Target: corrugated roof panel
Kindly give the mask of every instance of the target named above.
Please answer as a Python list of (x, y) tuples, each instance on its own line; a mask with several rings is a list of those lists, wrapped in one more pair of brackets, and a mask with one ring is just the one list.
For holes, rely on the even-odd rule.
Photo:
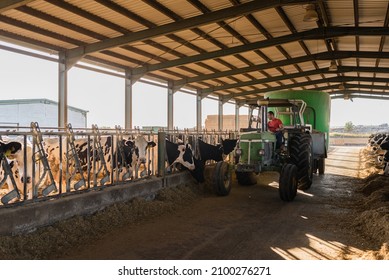
[(355, 66), (357, 65), (356, 58), (348, 58), (346, 59), (342, 59), (341, 61), (343, 66)]
[(307, 82), (308, 80), (304, 77), (300, 77), (302, 78), (297, 78), (293, 79), (295, 80), (299, 83)]
[(385, 78), (389, 79), (389, 73), (376, 73), (376, 77), (379, 78)]
[(28, 5), (31, 7), (53, 16), (61, 19), (78, 25), (82, 27), (101, 34), (107, 37), (116, 37), (122, 35), (122, 33), (116, 31), (103, 25), (90, 20), (80, 16), (74, 13), (58, 7), (49, 3), (38, 1), (37, 3), (35, 1)]
[(256, 79), (263, 79), (267, 77), (260, 72), (258, 71), (252, 71), (254, 72), (250, 72), (248, 73)]
[[(190, 30), (184, 30), (186, 31), (182, 31), (174, 33), (174, 35), (176, 35), (180, 37), (183, 41), (185, 40), (196, 46), (209, 52), (214, 51), (220, 50), (220, 48), (203, 37), (195, 33)], [(186, 42), (182, 42), (183, 45)]]
[[(214, 11), (230, 7), (232, 6), (230, 2), (231, 1), (225, 0), (216, 1), (212, 0), (202, 0), (201, 2), (209, 9), (213, 11)], [(245, 2), (250, 2), (248, 1), (247, 1)]]
[[(317, 23), (313, 21), (314, 22), (307, 22), (303, 21), (304, 16), (306, 12), (306, 11), (304, 7), (306, 6), (302, 4), (300, 5), (290, 5), (282, 7), (281, 9), (283, 9), (285, 13), (293, 25), (295, 29), (299, 32), (304, 31), (311, 29), (317, 28)], [(317, 7), (316, 10), (318, 11)]]
[(304, 42), (307, 47), (312, 54), (318, 53), (327, 52), (328, 50), (323, 40), (306, 40)]
[(286, 35), (291, 33), (287, 26), (285, 24), (281, 19), (275, 9), (269, 9), (267, 10), (259, 11), (252, 14), (261, 25), (270, 33), (272, 37), (278, 37)]
[(292, 57), (300, 57), (306, 55), (307, 55), (303, 48), (301, 46), (298, 42), (290, 42), (292, 43), (284, 44), (282, 46), (287, 53)]
[[(355, 51), (356, 49), (356, 44), (355, 37), (351, 36), (344, 36), (346, 37), (341, 37), (336, 39), (336, 45), (338, 50), (341, 51)], [(361, 47), (361, 43), (360, 41), (360, 45)]]
[(241, 35), (247, 40), (250, 42), (254, 42), (264, 40), (266, 40), (266, 37), (264, 35), (260, 34), (257, 28), (251, 24), (251, 23), (246, 17), (243, 17), (235, 19), (231, 22), (232, 21), (227, 21), (225, 22), (229, 22), (229, 26), (236, 31)]
[(370, 67), (374, 67), (376, 62), (376, 60), (375, 59), (361, 58), (360, 60), (359, 58), (360, 64), (360, 66)]
[(175, 75), (169, 72), (160, 71), (156, 71), (152, 73), (155, 74), (156, 74), (162, 77), (163, 77), (168, 80), (177, 80), (182, 79), (176, 75), (178, 75), (179, 74)]
[(285, 56), (275, 47), (270, 47), (268, 48), (264, 48), (260, 50), (267, 56), (267, 57), (273, 61), (285, 60)]
[(327, 0), (325, 3), (327, 7), (328, 11), (327, 11), (329, 18), (331, 22), (329, 23), (333, 26), (338, 26), (353, 25), (354, 23), (353, 1), (347, 0)]
[(231, 65), (234, 67), (239, 68), (248, 67), (249, 65), (247, 63), (235, 56), (227, 56), (220, 59)]
[(72, 48), (76, 47), (75, 45), (68, 43), (49, 37), (24, 29), (11, 25), (5, 23), (1, 23), (1, 30), (4, 30), (15, 34), (18, 35), (30, 38), (53, 45), (57, 46), (61, 48)]
[(99, 40), (83, 34), (61, 26), (38, 18), (16, 10), (11, 10), (3, 14), (8, 17), (29, 25), (38, 27), (58, 34), (65, 35), (71, 38), (87, 43), (93, 43)]
[(374, 75), (374, 73), (361, 72), (360, 75), (360, 77), (365, 77), (372, 78)]
[(262, 57), (255, 52), (253, 51), (248, 51), (250, 52), (246, 52), (239, 54), (243, 57), (247, 59), (253, 63), (253, 64), (258, 65), (268, 63)]
[(177, 0), (159, 0), (158, 2), (178, 15), (182, 18), (191, 18), (195, 16), (202, 15), (202, 12), (201, 12), (187, 1), (180, 1), (179, 5), (177, 5)]
[(174, 21), (162, 13), (151, 7), (144, 2), (140, 0), (130, 0), (132, 1), (124, 0), (115, 0), (116, 3), (139, 15), (151, 22), (152, 22), (157, 25), (162, 25), (170, 23)]
[[(224, 71), (231, 70), (230, 68), (219, 62), (215, 60), (207, 60), (202, 62), (220, 71)], [(191, 64), (188, 64), (188, 66), (189, 68)]]
[(362, 26), (383, 26), (385, 21), (386, 13), (388, 6), (388, 1), (386, 0), (359, 0), (359, 11), (360, 9), (359, 16), (359, 25)]
[(384, 67), (389, 67), (389, 59), (380, 59), (380, 61), (379, 66)]
[(115, 63), (123, 65), (125, 67), (134, 68), (138, 66), (138, 65), (135, 64), (128, 61), (129, 60), (120, 59), (116, 57), (109, 55), (107, 55), (103, 53), (95, 53), (94, 52), (93, 57), (95, 57), (109, 61)]
[(85, 0), (81, 1), (73, 0), (66, 1), (78, 7), (102, 18), (109, 21), (114, 23), (129, 30), (129, 31), (134, 32), (142, 30), (147, 29), (145, 26), (123, 15), (112, 10), (111, 9), (92, 0)]
[(112, 51), (116, 53), (121, 54), (130, 58), (138, 60), (142, 62), (142, 64), (136, 66), (139, 67), (145, 64), (153, 64), (160, 63), (160, 61), (141, 54), (119, 47), (116, 48), (110, 49), (110, 51)]
[(364, 36), (360, 36), (360, 50), (363, 51), (379, 51), (379, 46), (381, 39), (381, 37)]

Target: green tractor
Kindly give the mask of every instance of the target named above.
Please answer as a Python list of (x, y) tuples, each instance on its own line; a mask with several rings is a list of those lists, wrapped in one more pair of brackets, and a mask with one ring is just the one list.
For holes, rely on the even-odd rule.
[[(244, 185), (256, 184), (255, 174), (268, 171), (276, 171), (280, 172), (279, 185), (279, 192), (280, 198), (284, 201), (291, 201), (295, 198), (298, 188), (304, 190), (309, 189), (311, 186), (314, 172), (319, 168), (319, 173), (324, 173), (324, 159), (326, 156), (326, 142), (324, 133), (312, 130), (312, 126), (304, 123), (304, 119), (303, 115), (307, 104), (302, 100), (276, 99), (264, 99), (249, 103), (249, 127), (241, 130), (240, 137), (236, 151), (236, 177), (239, 184)], [(282, 146), (276, 147), (276, 135), (267, 131), (267, 117), (268, 107), (276, 108), (279, 114), (283, 114), (290, 117), (290, 125), (285, 125), (281, 132), (283, 137)], [(253, 113), (257, 111), (257, 116)]]

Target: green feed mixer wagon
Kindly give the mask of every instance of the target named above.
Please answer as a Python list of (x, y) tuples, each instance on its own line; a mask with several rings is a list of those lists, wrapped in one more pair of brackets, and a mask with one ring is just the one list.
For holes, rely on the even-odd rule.
[[(239, 184), (248, 185), (257, 183), (254, 174), (269, 171), (276, 171), (280, 172), (279, 187), (280, 198), (285, 201), (291, 201), (295, 198), (298, 188), (304, 190), (310, 188), (314, 173), (324, 174), (325, 168), (325, 158), (327, 157), (330, 108), (330, 98), (328, 93), (312, 91), (288, 91), (268, 93), (263, 99), (254, 100), (248, 103), (249, 107), (249, 123), (248, 128), (242, 128), (236, 152), (236, 176)], [(267, 115), (270, 110), (274, 112), (277, 118), (282, 119), (283, 129), (279, 132), (282, 136), (282, 143), (278, 147), (275, 133), (267, 131)]]

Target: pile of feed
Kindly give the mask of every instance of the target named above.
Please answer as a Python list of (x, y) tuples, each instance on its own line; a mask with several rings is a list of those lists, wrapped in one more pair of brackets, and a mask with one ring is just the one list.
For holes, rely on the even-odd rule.
[(162, 190), (152, 198), (137, 198), (131, 201), (110, 206), (92, 215), (75, 217), (38, 230), (32, 233), (22, 235), (10, 236), (0, 236), (0, 259), (52, 259), (60, 257), (69, 249), (99, 238), (113, 229), (123, 226), (131, 226), (151, 218), (175, 211), (179, 208), (191, 206), (189, 205), (204, 194), (198, 186), (192, 183), (188, 183), (175, 188), (167, 188)]

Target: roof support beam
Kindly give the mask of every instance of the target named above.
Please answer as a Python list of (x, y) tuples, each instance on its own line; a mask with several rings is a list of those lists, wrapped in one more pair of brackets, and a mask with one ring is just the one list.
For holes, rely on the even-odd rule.
[[(342, 51), (337, 51), (333, 52), (326, 52), (315, 54), (298, 57), (279, 61), (241, 68), (214, 73), (198, 76), (187, 78), (180, 80), (174, 81), (174, 89), (177, 90), (187, 84), (223, 77), (225, 77), (245, 73), (268, 69), (277, 67), (281, 67), (293, 64), (316, 60), (329, 60), (349, 58), (389, 58), (389, 52), (364, 52)], [(376, 67), (375, 69), (379, 71)]]
[(213, 23), (218, 21), (243, 15), (255, 12), (256, 11), (263, 10), (283, 5), (288, 5), (312, 2), (316, 2), (318, 1), (287, 0), (269, 0), (267, 1), (254, 1), (228, 8), (223, 9), (207, 14), (201, 15), (175, 22), (152, 28), (146, 30), (128, 34), (79, 47), (69, 50), (67, 54), (69, 58), (76, 57), (82, 57), (88, 54), (124, 45), (143, 40), (174, 33), (180, 31), (197, 27), (203, 25)]
[[(279, 91), (283, 90), (303, 87), (317, 84), (330, 83), (335, 83), (356, 82), (360, 81), (361, 82), (372, 82), (370, 83), (377, 82), (386, 83), (388, 79), (384, 78), (361, 77), (356, 77), (344, 76), (342, 77), (335, 77), (305, 82), (294, 84), (287, 85), (276, 87), (271, 88), (271, 90), (267, 89), (259, 89), (257, 90), (244, 92), (236, 94), (231, 94), (224, 97), (225, 100), (230, 100), (229, 99), (248, 95), (255, 94), (265, 93), (273, 91)], [(323, 90), (323, 88), (315, 88), (314, 90)], [(326, 89), (334, 88), (331, 85), (329, 88), (323, 87)], [(357, 88), (363, 85), (355, 85)]]
[(137, 75), (149, 72), (182, 65), (201, 61), (209, 59), (214, 59), (216, 58), (259, 49), (271, 47), (302, 40), (315, 40), (346, 36), (354, 36), (358, 35), (365, 36), (389, 36), (389, 28), (379, 27), (361, 27), (357, 28), (351, 27), (332, 27), (328, 28), (318, 28), (294, 34), (277, 37), (270, 39), (249, 44), (242, 45), (225, 49), (192, 56), (178, 59), (158, 64), (148, 65), (134, 69), (133, 70), (133, 74)]
[(0, 13), (4, 12), (11, 9), (15, 9), (16, 8), (27, 4), (35, 0), (3, 0), (1, 1), (0, 2)]
[(250, 86), (261, 84), (264, 84), (276, 81), (305, 77), (308, 77), (312, 75), (329, 74), (334, 74), (360, 71), (360, 72), (375, 73), (377, 72), (382, 73), (389, 73), (389, 68), (381, 68), (377, 69), (373, 67), (356, 67), (340, 66), (337, 71), (331, 71), (326, 68), (302, 72), (297, 72), (292, 74), (280, 76), (275, 76), (270, 78), (260, 79), (244, 82), (226, 85), (204, 89), (200, 90), (203, 98), (210, 94), (216, 91), (230, 89), (239, 87)]

